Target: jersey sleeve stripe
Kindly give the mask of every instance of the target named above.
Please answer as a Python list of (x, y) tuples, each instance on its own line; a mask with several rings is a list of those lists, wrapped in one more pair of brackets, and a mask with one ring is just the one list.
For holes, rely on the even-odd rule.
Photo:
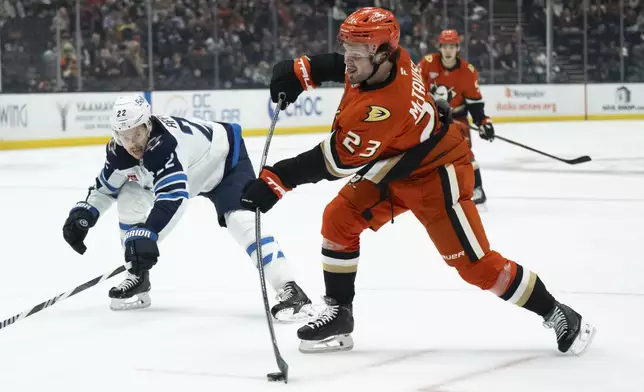
[(178, 183), (174, 183), (166, 185), (159, 189), (155, 190), (155, 194), (166, 193), (173, 191), (187, 191), (186, 183), (184, 182), (176, 182)]
[(465, 99), (466, 104), (471, 104), (484, 103), (484, 100), (482, 98), (478, 99), (474, 99), (466, 98)]
[(239, 152), (241, 140), (241, 127), (239, 124), (233, 123), (232, 122), (231, 126), (233, 130), (233, 153), (231, 166), (234, 167), (236, 166), (239, 160)]
[(109, 193), (113, 193), (111, 194), (118, 193), (119, 189), (115, 187), (110, 184), (109, 183), (104, 174), (104, 170), (101, 170), (101, 172), (99, 176), (99, 180), (102, 185), (106, 187), (109, 191)]
[(172, 185), (178, 183), (187, 183), (188, 179), (187, 175), (183, 172), (176, 173), (176, 172), (163, 177), (158, 180), (154, 188), (155, 192), (166, 186)]
[(183, 191), (179, 191), (165, 192), (157, 193), (155, 199), (158, 200), (166, 200), (170, 201), (171, 200), (188, 199), (190, 194), (186, 191), (182, 190)]
[(136, 225), (131, 224), (127, 224), (125, 223), (119, 222), (119, 226), (120, 230), (124, 230), (126, 231), (134, 227)]
[(242, 130), (240, 125), (236, 123), (231, 123), (217, 122), (226, 130), (229, 144), (229, 150), (228, 154), (226, 158), (224, 171), (227, 173), (237, 165), (239, 160), (241, 145), (242, 136), (241, 135)]

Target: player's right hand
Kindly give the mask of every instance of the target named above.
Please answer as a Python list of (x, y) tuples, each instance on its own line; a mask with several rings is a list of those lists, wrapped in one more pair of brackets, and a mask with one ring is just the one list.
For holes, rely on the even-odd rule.
[(261, 172), (259, 178), (251, 181), (245, 186), (240, 201), (241, 206), (246, 210), (255, 211), (259, 208), (262, 213), (268, 212), (291, 188), (287, 187), (276, 173), (273, 172), (271, 167), (266, 167)]
[(132, 274), (139, 275), (145, 271), (149, 271), (157, 262), (160, 255), (157, 243), (158, 238), (158, 234), (143, 225), (132, 227), (127, 231), (124, 237), (125, 257), (125, 261), (131, 263), (131, 267), (129, 270)]
[(294, 70), (294, 60), (284, 60), (274, 64), (270, 87), (271, 100), (276, 103), (279, 102), (279, 93), (282, 92), (286, 94), (286, 98), (281, 108), (282, 110), (286, 108), (287, 104), (293, 103), (304, 90), (304, 89)]
[(66, 242), (78, 253), (82, 255), (87, 249), (83, 242), (90, 228), (94, 226), (99, 216), (98, 210), (88, 203), (83, 201), (77, 203), (71, 211), (63, 226), (63, 236)]

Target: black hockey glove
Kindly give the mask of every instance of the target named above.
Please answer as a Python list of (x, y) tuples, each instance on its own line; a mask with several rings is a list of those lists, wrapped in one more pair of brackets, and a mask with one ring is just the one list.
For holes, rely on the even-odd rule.
[(495, 135), (495, 131), (492, 122), (485, 120), (484, 121), (479, 128), (479, 135), (483, 140), (487, 140), (491, 142), (494, 140)]
[(126, 232), (124, 240), (125, 252), (125, 261), (133, 263), (129, 272), (138, 276), (143, 272), (151, 269), (158, 262), (159, 252), (157, 244), (158, 235), (150, 230), (142, 226), (138, 226), (132, 228)]
[(98, 210), (86, 202), (82, 201), (77, 203), (71, 211), (63, 226), (63, 236), (66, 242), (78, 253), (82, 255), (87, 249), (84, 243), (84, 241), (90, 228), (94, 226), (98, 220), (99, 214)]
[(437, 99), (435, 102), (437, 107), (438, 113), (439, 118), (442, 123), (448, 125), (453, 122), (453, 110), (449, 103), (445, 100), (441, 99)]
[(279, 100), (279, 93), (283, 91), (286, 95), (285, 103), (282, 105), (281, 110), (285, 109), (287, 104), (293, 103), (304, 90), (303, 86), (298, 78), (294, 69), (294, 60), (284, 60), (274, 64), (270, 87), (271, 100), (276, 104)]
[(266, 213), (291, 189), (284, 184), (278, 175), (273, 172), (270, 167), (266, 167), (262, 171), (259, 178), (249, 182), (245, 187), (242, 195), (240, 201), (243, 208), (248, 210), (255, 211), (258, 207), (262, 213)]

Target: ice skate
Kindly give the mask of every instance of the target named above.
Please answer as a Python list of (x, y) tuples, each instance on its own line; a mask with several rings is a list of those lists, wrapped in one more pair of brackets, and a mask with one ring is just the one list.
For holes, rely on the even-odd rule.
[(472, 200), (473, 200), (478, 210), (482, 212), (486, 212), (487, 211), (487, 207), (486, 203), (487, 199), (486, 195), (482, 187), (480, 186), (474, 188)]
[(544, 326), (547, 328), (554, 328), (556, 334), (559, 351), (563, 353), (571, 353), (575, 355), (581, 355), (591, 342), (596, 332), (596, 328), (584, 320), (582, 316), (566, 305), (557, 302), (554, 308), (549, 314), (544, 317)]
[(354, 321), (351, 307), (340, 305), (333, 299), (329, 297), (324, 297), (327, 307), (320, 315), (317, 319), (310, 322), (304, 326), (298, 329), (297, 334), (301, 341), (299, 347), (299, 351), (303, 353), (319, 353), (351, 350), (354, 344), (351, 335), (354, 328)]
[(149, 293), (151, 286), (149, 278), (149, 271), (145, 271), (139, 276), (129, 273), (125, 280), (117, 286), (110, 289), (109, 294), (111, 301), (110, 308), (115, 311), (128, 310), (147, 308), (151, 305), (151, 299)]
[(301, 288), (294, 282), (291, 281), (286, 283), (278, 292), (276, 298), (280, 302), (271, 308), (271, 312), (273, 316), (277, 321), (284, 322), (306, 321), (315, 317), (316, 313), (312, 305), (311, 301)]

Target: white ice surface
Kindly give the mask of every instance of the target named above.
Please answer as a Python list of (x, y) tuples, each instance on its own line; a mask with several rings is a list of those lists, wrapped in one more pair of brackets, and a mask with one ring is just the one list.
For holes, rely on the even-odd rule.
[[(252, 391), (269, 390), (324, 391), (543, 392), (644, 391), (644, 253), (638, 248), (644, 241), (644, 124), (640, 122), (570, 122), (558, 123), (497, 125), (497, 133), (566, 158), (589, 154), (594, 161), (576, 166), (566, 165), (499, 141), (489, 144), (475, 137), (475, 148), (489, 201), (483, 218), (493, 249), (537, 272), (559, 301), (568, 303), (597, 325), (598, 335), (586, 355), (577, 359), (557, 354), (554, 333), (543, 328), (538, 317), (467, 285), (442, 261), (420, 225), (408, 213), (376, 233), (364, 233), (357, 284), (355, 346), (354, 351), (323, 355), (302, 355), (297, 350), (296, 325), (276, 325), (279, 346), (290, 367), (289, 385), (267, 383), (265, 373), (276, 371), (260, 294), (258, 275), (245, 254), (216, 222), (215, 210), (207, 199), (191, 199), (186, 215), (169, 238), (160, 245), (162, 258), (152, 271), (152, 307), (144, 311), (110, 312), (107, 289), (121, 280), (119, 276), (0, 331), (0, 391)], [(0, 321), (120, 265), (122, 257), (114, 208), (103, 217), (87, 238), (88, 253), (80, 257), (62, 240), (61, 227), (71, 206), (83, 197), (103, 163), (103, 147), (92, 147), (0, 152)], [(324, 290), (320, 261), (320, 228), (322, 208), (334, 197), (342, 182), (302, 186), (286, 196), (263, 220), (296, 266), (300, 285), (317, 301)], [(275, 137), (269, 156), (269, 164), (311, 148), (323, 135)], [(246, 140), (253, 162), (258, 165), (264, 137)]]

